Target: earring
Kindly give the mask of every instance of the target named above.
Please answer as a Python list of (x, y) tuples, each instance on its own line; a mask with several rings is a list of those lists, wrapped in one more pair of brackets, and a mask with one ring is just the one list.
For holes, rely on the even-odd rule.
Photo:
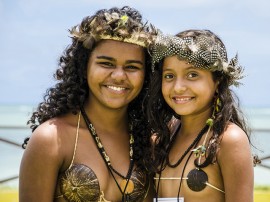
[(219, 97), (217, 97), (215, 105), (215, 111), (218, 112), (220, 111), (221, 106), (221, 102)]
[(218, 113), (221, 109), (222, 105), (221, 101), (218, 95), (218, 92), (216, 92), (216, 94), (214, 104), (214, 113)]

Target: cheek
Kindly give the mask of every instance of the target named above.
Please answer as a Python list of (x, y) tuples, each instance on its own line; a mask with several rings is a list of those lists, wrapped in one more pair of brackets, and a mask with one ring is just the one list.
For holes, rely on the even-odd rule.
[(201, 95), (207, 102), (212, 103), (213, 97), (214, 99), (215, 89), (216, 91), (215, 85), (214, 85), (211, 83), (205, 83), (205, 84), (200, 86), (200, 91)]
[(163, 96), (166, 101), (169, 99), (170, 85), (166, 84), (167, 83), (162, 83), (162, 88), (161, 86), (162, 94)]
[(143, 86), (145, 77), (145, 73), (143, 72), (141, 73), (139, 73), (133, 76), (132, 78), (134, 82), (134, 86), (138, 87), (138, 88), (140, 91)]
[(93, 66), (92, 68), (91, 65), (88, 65), (86, 72), (86, 76), (89, 83), (89, 80), (93, 80), (92, 79), (94, 76)]
[(90, 84), (92, 83), (95, 83), (98, 79), (97, 75), (96, 77), (94, 73), (95, 72), (88, 71), (87, 74), (87, 78), (86, 78), (89, 85), (91, 88)]

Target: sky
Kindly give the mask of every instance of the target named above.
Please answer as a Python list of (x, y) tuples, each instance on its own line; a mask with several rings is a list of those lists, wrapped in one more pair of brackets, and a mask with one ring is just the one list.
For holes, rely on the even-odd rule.
[(37, 104), (41, 102), (47, 89), (55, 84), (53, 75), (57, 67), (58, 59), (71, 41), (67, 30), (73, 26), (79, 24), (84, 17), (93, 15), (98, 10), (115, 6), (120, 7), (128, 5), (139, 10), (145, 21), (147, 20), (165, 33), (172, 34), (188, 29), (209, 29), (218, 35), (224, 42), (230, 59), (238, 52), (240, 64), (245, 68), (245, 77), (242, 81), (243, 85), (238, 88), (233, 88), (239, 97), (242, 105), (246, 107), (270, 107), (270, 50), (270, 0), (188, 0), (184, 1), (178, 0), (75, 0), (0, 0), (0, 104)]

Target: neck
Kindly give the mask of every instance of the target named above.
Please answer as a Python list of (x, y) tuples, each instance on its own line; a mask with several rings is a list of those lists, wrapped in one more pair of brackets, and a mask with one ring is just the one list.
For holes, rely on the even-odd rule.
[(181, 116), (181, 134), (186, 135), (191, 135), (198, 134), (198, 133), (206, 124), (207, 118), (208, 120), (211, 116), (211, 112), (212, 111), (208, 110), (204, 112), (196, 115), (188, 116)]
[(86, 102), (84, 106), (85, 111), (91, 122), (94, 126), (96, 128), (105, 132), (105, 131), (109, 131), (111, 133), (119, 133), (120, 130), (123, 134), (123, 131), (128, 131), (128, 120), (127, 107), (125, 108), (117, 109), (113, 109), (103, 108), (98, 106), (94, 106), (87, 102)]

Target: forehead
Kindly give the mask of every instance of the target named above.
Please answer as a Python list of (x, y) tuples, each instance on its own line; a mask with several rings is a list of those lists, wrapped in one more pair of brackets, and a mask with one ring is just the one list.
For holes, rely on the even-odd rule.
[(180, 60), (177, 56), (170, 56), (165, 58), (164, 57), (163, 66), (163, 70), (170, 69), (185, 69), (189, 68), (194, 69), (199, 69), (193, 66), (193, 65), (188, 63), (188, 62), (184, 60)]
[(213, 75), (213, 73), (211, 71), (204, 69), (199, 68), (189, 63), (185, 60), (181, 60), (176, 56), (171, 56), (164, 58), (162, 69), (164, 71), (172, 71), (178, 73), (187, 73), (191, 71), (195, 71), (201, 74), (202, 75)]
[(135, 59), (139, 60), (137, 59), (143, 60), (145, 55), (144, 48), (138, 45), (133, 44), (125, 42), (118, 41), (112, 40), (101, 40), (97, 45), (92, 52), (92, 56), (106, 55), (107, 56), (115, 58), (122, 57), (120, 58)]

